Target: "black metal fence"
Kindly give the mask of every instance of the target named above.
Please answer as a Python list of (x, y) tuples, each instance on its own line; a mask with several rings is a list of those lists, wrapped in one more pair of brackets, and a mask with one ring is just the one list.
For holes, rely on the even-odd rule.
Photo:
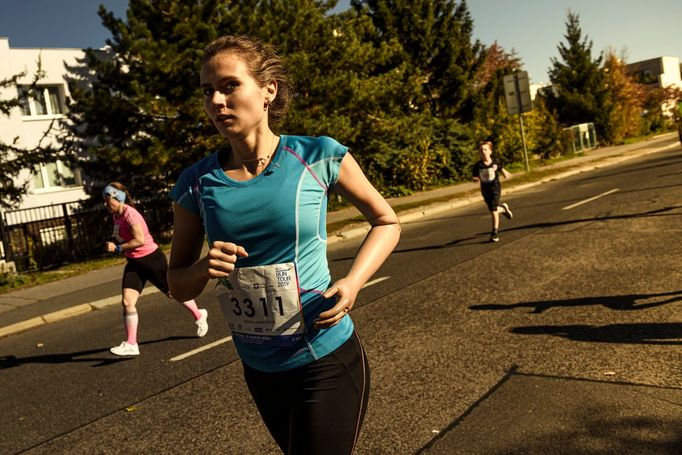
[[(13, 261), (18, 272), (52, 269), (63, 264), (77, 262), (105, 255), (104, 242), (110, 240), (113, 232), (113, 223), (110, 215), (100, 202), (94, 206), (92, 202), (72, 202), (19, 210), (0, 212), (0, 258), (8, 262)], [(135, 206), (143, 215), (153, 236), (157, 242), (166, 242), (170, 240), (172, 225), (172, 207), (169, 200), (140, 202)]]

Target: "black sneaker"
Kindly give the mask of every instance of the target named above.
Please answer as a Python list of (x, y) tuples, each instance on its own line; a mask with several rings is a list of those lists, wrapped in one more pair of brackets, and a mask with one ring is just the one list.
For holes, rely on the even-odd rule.
[(509, 207), (507, 203), (504, 203), (500, 205), (506, 210), (503, 213), (504, 216), (508, 219), (513, 219), (513, 214)]
[(496, 231), (492, 231), (490, 235), (490, 242), (497, 242), (499, 241), (498, 232)]

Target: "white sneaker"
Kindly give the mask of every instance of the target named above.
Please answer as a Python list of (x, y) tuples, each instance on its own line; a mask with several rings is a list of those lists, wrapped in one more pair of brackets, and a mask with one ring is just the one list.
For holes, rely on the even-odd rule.
[(200, 309), (199, 311), (201, 315), (200, 319), (196, 320), (195, 322), (197, 326), (197, 337), (203, 337), (207, 334), (208, 330), (208, 325), (207, 321), (208, 313), (206, 309)]
[(503, 203), (502, 206), (505, 210), (503, 213), (504, 216), (508, 219), (513, 219), (513, 214), (509, 207), (507, 203)]
[(124, 341), (118, 346), (113, 347), (109, 350), (112, 354), (120, 356), (136, 356), (140, 354), (138, 344), (130, 344), (126, 341)]

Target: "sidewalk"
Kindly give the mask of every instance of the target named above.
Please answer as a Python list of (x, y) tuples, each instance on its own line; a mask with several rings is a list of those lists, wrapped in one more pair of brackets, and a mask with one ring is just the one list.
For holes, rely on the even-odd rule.
[[(120, 278), (124, 264), (120, 264), (57, 281), (0, 295), (0, 337), (2, 337), (106, 307), (120, 302)], [(628, 145), (602, 148), (587, 152), (575, 158), (533, 169), (535, 171), (552, 171), (549, 176), (530, 182), (516, 182), (514, 178), (504, 183), (504, 193), (508, 194), (547, 182), (648, 154), (662, 152), (679, 146), (677, 133), (667, 133), (647, 141)], [(404, 223), (445, 212), (473, 203), (481, 202), (477, 183), (469, 182), (414, 194), (409, 196), (389, 199), (389, 203), (398, 212), (400, 221)], [(355, 220), (360, 214), (354, 207), (328, 213), (328, 224), (331, 228), (329, 233), (328, 244), (332, 244), (362, 235), (370, 229), (367, 223)], [(149, 287), (144, 292), (145, 296), (155, 292), (157, 288)], [(335, 225), (342, 225), (336, 230)]]

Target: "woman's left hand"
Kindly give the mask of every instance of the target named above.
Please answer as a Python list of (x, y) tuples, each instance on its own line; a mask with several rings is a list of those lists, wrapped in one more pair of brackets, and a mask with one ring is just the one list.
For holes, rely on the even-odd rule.
[(337, 300), (336, 304), (330, 309), (320, 313), (318, 318), (315, 322), (315, 327), (319, 329), (324, 329), (332, 327), (341, 321), (349, 312), (353, 306), (359, 290), (350, 280), (345, 278), (337, 281), (328, 289), (323, 294), (325, 298), (330, 298), (336, 296)]

